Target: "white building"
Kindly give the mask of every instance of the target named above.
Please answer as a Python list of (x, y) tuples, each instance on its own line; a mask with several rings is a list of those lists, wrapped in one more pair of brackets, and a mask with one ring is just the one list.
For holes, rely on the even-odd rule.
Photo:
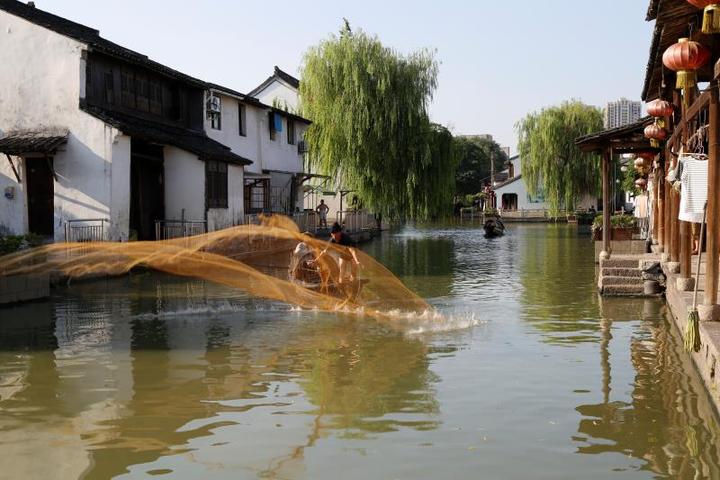
[[(533, 196), (529, 193), (526, 185), (522, 177), (522, 163), (519, 155), (515, 155), (508, 160), (507, 169), (503, 170), (500, 174), (505, 180), (495, 185), (494, 190), (496, 194), (498, 209), (504, 214), (510, 216), (520, 216), (527, 215), (544, 216), (549, 209), (549, 205), (545, 201), (544, 194), (540, 191), (537, 195)], [(597, 199), (587, 194), (579, 203), (575, 208), (583, 210), (596, 206)]]
[(642, 105), (640, 101), (632, 101), (625, 98), (622, 98), (613, 102), (608, 102), (604, 113), (605, 113), (604, 123), (606, 129), (614, 128), (630, 124), (639, 120), (642, 115)]
[(310, 122), (294, 114), (268, 105), (256, 98), (219, 85), (211, 84), (206, 95), (205, 131), (209, 137), (231, 148), (234, 153), (253, 160), (252, 164), (245, 167), (244, 181), (233, 189), (241, 195), (245, 214), (276, 212), (290, 214), (302, 208), (302, 193), (301, 184), (304, 177), (303, 136)]
[(102, 38), (98, 31), (17, 1), (1, 0), (0, 9), (0, 151), (0, 234), (36, 233), (58, 241), (99, 239), (116, 240), (163, 238), (222, 228), (244, 222), (246, 212), (292, 210), (301, 205), (298, 174), (302, 172), (302, 146), (298, 145), (309, 122), (240, 93), (195, 79)]

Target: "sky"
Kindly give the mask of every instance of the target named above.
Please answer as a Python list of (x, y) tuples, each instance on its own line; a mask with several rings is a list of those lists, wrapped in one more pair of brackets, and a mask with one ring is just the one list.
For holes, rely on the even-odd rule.
[(275, 65), (298, 77), (304, 52), (339, 29), (345, 16), (353, 27), (376, 35), (384, 44), (406, 54), (421, 48), (433, 48), (440, 63), (439, 82), (429, 111), (433, 121), (448, 126), (454, 134), (492, 134), (500, 144), (516, 152), (515, 124), (528, 113), (575, 98), (598, 107), (621, 97), (640, 100), (653, 25), (644, 21), (649, 0), (443, 0), (390, 1), (364, 0), (351, 2), (342, 0), (251, 2), (240, 0), (128, 0), (111, 4), (95, 0), (36, 0), (36, 7), (100, 30), (102, 36), (187, 74), (243, 92), (248, 92), (270, 76)]

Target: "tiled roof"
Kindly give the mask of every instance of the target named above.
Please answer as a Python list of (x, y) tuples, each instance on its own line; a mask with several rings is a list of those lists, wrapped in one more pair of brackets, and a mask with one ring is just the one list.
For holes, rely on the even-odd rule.
[(41, 130), (27, 131), (21, 131), (9, 132), (6, 136), (0, 139), (0, 153), (11, 155), (42, 154), (52, 155), (60, 145), (64, 144), (67, 140), (68, 134), (67, 130), (62, 131), (56, 130)]
[(160, 144), (171, 145), (195, 154), (202, 160), (217, 160), (242, 165), (248, 165), (254, 162), (234, 153), (226, 146), (210, 138), (203, 133), (197, 131), (154, 122), (114, 111), (108, 111), (92, 106), (81, 104), (80, 108), (89, 114), (117, 128), (127, 135)]
[(0, 0), (0, 9), (30, 22), (89, 45), (95, 50), (148, 68), (163, 75), (192, 84), (201, 88), (206, 88), (205, 82), (182, 73), (152, 60), (144, 55), (116, 44), (101, 37), (98, 30), (80, 24), (39, 9), (35, 7), (16, 0)]

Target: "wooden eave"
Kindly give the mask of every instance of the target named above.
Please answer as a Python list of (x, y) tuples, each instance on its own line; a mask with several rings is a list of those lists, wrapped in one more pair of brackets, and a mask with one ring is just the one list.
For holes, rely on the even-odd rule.
[[(691, 5), (685, 0), (651, 0), (647, 19), (656, 21), (647, 64), (645, 80), (641, 97), (643, 101), (647, 102), (662, 96), (669, 96), (669, 92), (675, 87), (675, 73), (665, 68), (662, 62), (662, 56), (666, 49), (675, 43), (681, 38), (688, 37), (701, 43), (709, 48), (713, 47), (713, 39), (709, 36), (702, 34), (700, 30), (702, 11)], [(697, 73), (699, 81), (709, 81), (712, 77), (712, 65), (708, 64)]]
[(615, 153), (633, 153), (641, 151), (654, 150), (658, 150), (651, 147), (650, 140), (644, 137), (644, 128), (655, 120), (650, 117), (645, 117), (635, 123), (599, 132), (581, 137), (576, 139), (575, 143), (582, 152), (587, 153), (598, 152), (610, 149)]

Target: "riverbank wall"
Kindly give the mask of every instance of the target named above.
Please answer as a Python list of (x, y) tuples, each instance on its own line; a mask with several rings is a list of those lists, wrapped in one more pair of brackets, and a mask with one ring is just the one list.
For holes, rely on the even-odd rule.
[[(699, 328), (701, 343), (701, 347), (699, 351), (690, 354), (694, 364), (699, 373), (717, 412), (720, 412), (720, 384), (717, 370), (720, 357), (720, 322), (710, 321), (700, 321)], [(664, 264), (663, 269), (667, 277), (666, 300), (673, 317), (676, 326), (683, 336), (687, 323), (688, 309), (692, 307), (693, 297), (693, 292), (678, 289), (677, 281), (679, 275), (670, 271)], [(701, 272), (699, 287), (703, 287), (702, 267)], [(701, 292), (698, 297), (700, 302), (702, 298)]]

